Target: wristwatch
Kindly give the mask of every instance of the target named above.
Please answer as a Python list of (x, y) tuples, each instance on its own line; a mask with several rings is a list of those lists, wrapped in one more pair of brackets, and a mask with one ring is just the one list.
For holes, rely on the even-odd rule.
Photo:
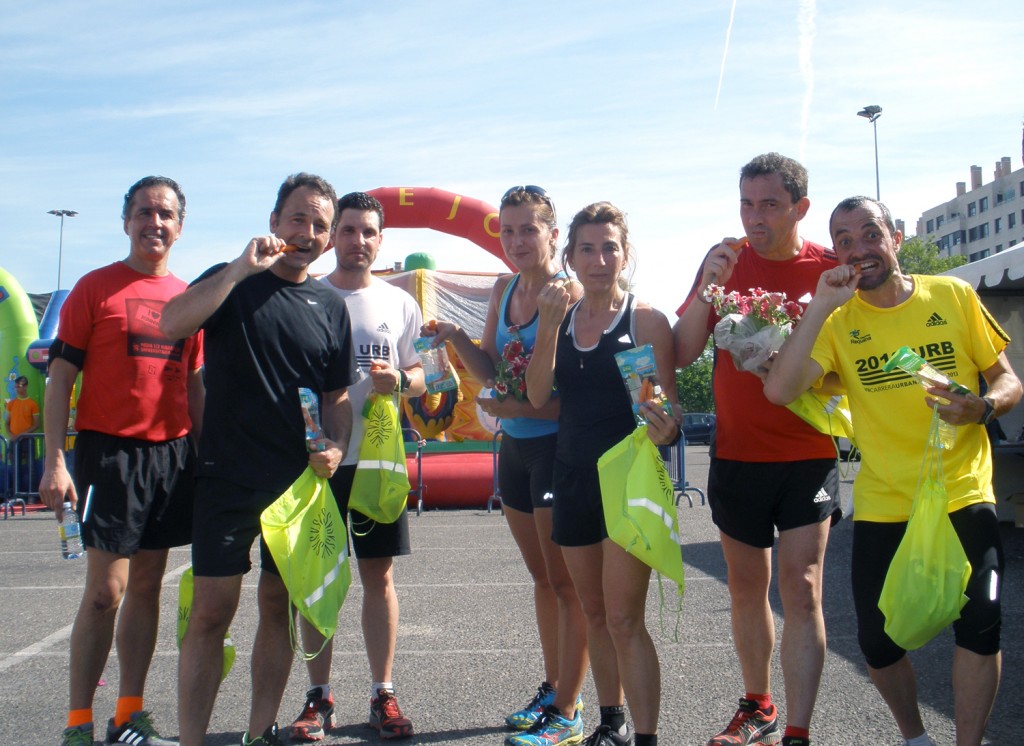
[(990, 397), (986, 396), (981, 398), (985, 404), (985, 409), (983, 415), (977, 423), (981, 425), (987, 425), (994, 419), (995, 413), (995, 407), (993, 399)]
[(405, 371), (400, 369), (399, 372), (399, 376), (398, 393), (403, 394), (408, 390), (410, 383), (409, 378)]

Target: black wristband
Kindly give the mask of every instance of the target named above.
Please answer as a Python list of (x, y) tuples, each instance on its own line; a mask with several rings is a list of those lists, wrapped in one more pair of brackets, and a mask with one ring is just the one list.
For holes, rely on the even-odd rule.
[(408, 376), (404, 370), (400, 369), (399, 392), (404, 394), (408, 389), (410, 384)]
[(665, 447), (671, 447), (677, 445), (682, 437), (683, 437), (683, 433), (682, 428), (677, 428), (677, 432), (675, 437), (669, 443), (665, 444), (664, 443)]

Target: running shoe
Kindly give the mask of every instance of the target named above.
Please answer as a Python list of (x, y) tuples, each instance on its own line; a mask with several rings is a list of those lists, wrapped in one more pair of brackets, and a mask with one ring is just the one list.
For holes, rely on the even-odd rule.
[(505, 722), (511, 729), (520, 731), (529, 729), (537, 720), (546, 707), (554, 702), (555, 690), (548, 682), (543, 682), (526, 707), (513, 713), (505, 718)]
[(369, 723), (371, 727), (377, 730), (382, 739), (390, 739), (411, 737), (414, 731), (411, 721), (402, 714), (393, 691), (382, 689), (378, 689), (376, 698), (371, 698)]
[(622, 735), (607, 725), (602, 724), (595, 730), (587, 740), (583, 742), (583, 746), (633, 746), (633, 736), (632, 729), (626, 724), (627, 733)]
[(578, 711), (574, 711), (574, 718), (570, 720), (564, 717), (552, 706), (548, 706), (543, 711), (534, 724), (525, 732), (508, 736), (504, 742), (509, 746), (547, 746), (551, 744), (578, 744), (583, 740), (582, 718)]
[(274, 723), (264, 731), (262, 735), (254, 739), (250, 740), (248, 730), (243, 734), (241, 746), (285, 746), (285, 742), (280, 739), (277, 723)]
[(152, 719), (150, 713), (146, 711), (138, 711), (131, 714), (131, 719), (121, 727), (116, 727), (112, 718), (108, 723), (106, 744), (130, 744), (134, 746), (177, 746), (177, 742), (164, 739), (160, 737), (152, 723)]
[(316, 687), (306, 692), (306, 701), (302, 711), (298, 717), (291, 725), (290, 736), (291, 741), (311, 742), (323, 740), (333, 726), (334, 712), (333, 696), (329, 694), (326, 699), (322, 697), (322, 687)]
[(68, 728), (63, 731), (61, 746), (93, 746), (94, 725), (91, 723)]
[(768, 710), (759, 709), (755, 702), (742, 697), (739, 701), (739, 707), (731, 721), (724, 731), (709, 740), (707, 746), (745, 746), (749, 744), (779, 744), (780, 736), (777, 718), (777, 708), (771, 704)]

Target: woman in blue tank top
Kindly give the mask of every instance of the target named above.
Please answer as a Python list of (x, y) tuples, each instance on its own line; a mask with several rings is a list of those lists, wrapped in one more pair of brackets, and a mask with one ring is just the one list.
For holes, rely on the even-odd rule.
[[(559, 400), (554, 397), (538, 410), (525, 398), (525, 364), (532, 351), (537, 328), (537, 295), (553, 279), (567, 277), (557, 263), (557, 221), (553, 203), (542, 188), (530, 186), (510, 188), (502, 198), (499, 215), (500, 238), (504, 252), (518, 273), (499, 278), (493, 288), (479, 348), (455, 322), (438, 320), (436, 333), (440, 341), (451, 341), (463, 363), (477, 379), (495, 387), (496, 396), (477, 399), (483, 411), (499, 419), (504, 432), (499, 449), (498, 478), (505, 516), (535, 585), (533, 596), (544, 665), (544, 680), (527, 706), (507, 716), (506, 724), (530, 738), (550, 728), (550, 707), (570, 725), (563, 729), (568, 739), (582, 732), (582, 721), (576, 709), (587, 667), (586, 630), (583, 614), (559, 547), (552, 540), (552, 484)], [(576, 299), (580, 293), (578, 284), (567, 291)], [(421, 334), (433, 334), (425, 325)]]
[[(636, 426), (629, 397), (613, 357), (616, 352), (651, 343), (661, 382), (675, 382), (673, 336), (666, 316), (627, 293), (623, 273), (632, 256), (624, 213), (605, 201), (585, 207), (572, 220), (562, 260), (584, 287), (583, 297), (575, 304), (563, 281), (551, 282), (538, 296), (538, 323), (534, 353), (527, 372), (529, 398), (537, 407), (545, 408), (556, 385), (561, 397), (553, 486), (553, 539), (560, 546), (586, 617), (589, 651), (602, 722), (585, 743), (589, 746), (650, 746), (655, 743), (660, 702), (660, 677), (657, 653), (645, 624), (645, 605), (651, 569), (607, 538), (596, 460), (611, 447), (632, 433)], [(678, 423), (657, 406), (644, 404), (649, 436), (656, 444), (668, 444), (679, 437)], [(679, 410), (675, 385), (663, 388), (678, 418)], [(635, 741), (625, 718), (624, 695), (629, 704), (635, 728)]]

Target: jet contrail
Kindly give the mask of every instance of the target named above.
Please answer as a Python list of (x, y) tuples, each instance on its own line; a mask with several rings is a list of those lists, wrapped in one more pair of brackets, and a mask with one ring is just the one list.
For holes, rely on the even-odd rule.
[(816, 5), (816, 0), (800, 0), (800, 6), (798, 18), (799, 40), (799, 61), (801, 73), (805, 86), (805, 90), (801, 114), (799, 151), (799, 160), (804, 161), (806, 144), (809, 134), (811, 107), (814, 82), (814, 73), (812, 61), (813, 44), (816, 33), (815, 25)]
[(717, 107), (721, 90), (724, 75), (724, 71), (729, 48), (730, 39), (736, 8), (737, 0), (733, 0), (728, 24), (726, 32), (725, 45), (721, 65), (719, 78), (714, 105), (714, 110), (717, 111)]

